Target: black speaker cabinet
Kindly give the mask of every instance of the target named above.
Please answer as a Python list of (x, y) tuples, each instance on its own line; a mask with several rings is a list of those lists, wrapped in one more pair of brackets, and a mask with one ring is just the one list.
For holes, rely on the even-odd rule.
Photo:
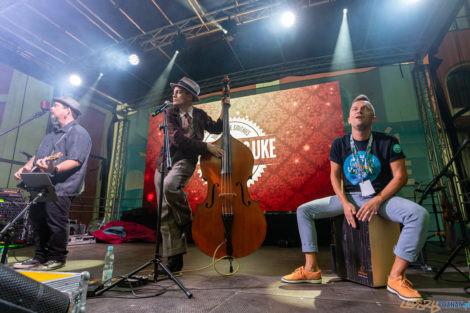
[(2, 312), (25, 312), (64, 313), (68, 312), (71, 302), (67, 294), (63, 293), (48, 286), (16, 272), (9, 268), (0, 264), (0, 308), (2, 308)]

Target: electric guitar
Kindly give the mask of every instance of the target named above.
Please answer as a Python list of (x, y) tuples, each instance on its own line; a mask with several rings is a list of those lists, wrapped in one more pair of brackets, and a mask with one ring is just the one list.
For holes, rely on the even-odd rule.
[[(62, 152), (58, 152), (45, 158), (45, 160), (49, 162), (52, 161), (53, 161), (61, 157), (62, 156)], [(38, 166), (36, 164), (31, 170), (30, 172), (36, 172), (40, 170)], [(25, 185), (23, 181), (22, 181), (16, 186), (19, 188), (25, 189)]]

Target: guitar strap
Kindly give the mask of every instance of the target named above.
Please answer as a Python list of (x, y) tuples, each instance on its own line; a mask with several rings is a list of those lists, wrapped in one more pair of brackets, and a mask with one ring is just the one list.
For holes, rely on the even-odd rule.
[(54, 143), (53, 149), (51, 153), (52, 154), (56, 152), (56, 148), (57, 146), (70, 131), (74, 127), (76, 126), (74, 125), (71, 127), (65, 132), (64, 133), (58, 140), (55, 144)]

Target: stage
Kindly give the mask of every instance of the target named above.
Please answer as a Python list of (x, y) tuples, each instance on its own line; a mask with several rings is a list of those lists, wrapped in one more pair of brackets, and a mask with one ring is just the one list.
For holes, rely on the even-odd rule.
[[(192, 294), (194, 298), (188, 299), (178, 286), (170, 280), (163, 280), (157, 284), (151, 283), (137, 289), (136, 294), (141, 297), (151, 296), (165, 289), (165, 293), (157, 297), (141, 298), (134, 297), (127, 289), (115, 288), (98, 297), (87, 298), (86, 304), (87, 312), (250, 312), (394, 312), (411, 312), (415, 311), (434, 312), (453, 312), (465, 309), (445, 308), (438, 309), (438, 301), (461, 301), (465, 304), (470, 300), (463, 288), (470, 286), (470, 282), (449, 267), (438, 282), (433, 279), (434, 273), (426, 273), (416, 268), (409, 268), (407, 276), (427, 300), (432, 302), (426, 307), (411, 307), (383, 288), (371, 288), (339, 279), (331, 270), (331, 260), (329, 247), (322, 247), (318, 257), (320, 265), (323, 270), (323, 281), (321, 285), (311, 284), (285, 284), (280, 281), (281, 276), (288, 274), (303, 263), (303, 256), (298, 248), (282, 248), (274, 246), (262, 246), (257, 252), (239, 260), (240, 266), (239, 272), (232, 276), (220, 276), (212, 267), (200, 271), (186, 272), (177, 277)], [(98, 243), (69, 246), (69, 254), (66, 266), (58, 271), (76, 272), (89, 271), (92, 279), (100, 279), (107, 244)], [(154, 257), (154, 245), (146, 243), (128, 243), (114, 246), (115, 255), (114, 276), (126, 274)], [(184, 271), (200, 268), (210, 264), (211, 259), (199, 251), (195, 246), (191, 245), (184, 259)], [(428, 243), (427, 254), (428, 264), (437, 267), (445, 261), (449, 254), (446, 249), (434, 243)], [(10, 266), (16, 259), (24, 260), (32, 256), (33, 250), (31, 246), (10, 251), (9, 257)], [(228, 273), (228, 262), (218, 262), (218, 270), (224, 273)], [(465, 272), (463, 254), (456, 259), (456, 265)], [(149, 267), (139, 275), (147, 275), (153, 273), (153, 267)]]

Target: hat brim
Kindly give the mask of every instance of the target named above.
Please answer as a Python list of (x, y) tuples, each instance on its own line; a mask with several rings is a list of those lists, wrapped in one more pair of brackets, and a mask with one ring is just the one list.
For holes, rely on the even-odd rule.
[(68, 107), (78, 115), (82, 115), (81, 110), (79, 110), (75, 108), (66, 101), (60, 98), (53, 98), (52, 102), (58, 102)]
[(185, 86), (181, 85), (177, 83), (170, 83), (170, 87), (173, 88), (177, 86), (182, 88), (189, 92), (193, 97), (193, 101), (197, 102), (199, 101), (199, 97), (193, 92)]

